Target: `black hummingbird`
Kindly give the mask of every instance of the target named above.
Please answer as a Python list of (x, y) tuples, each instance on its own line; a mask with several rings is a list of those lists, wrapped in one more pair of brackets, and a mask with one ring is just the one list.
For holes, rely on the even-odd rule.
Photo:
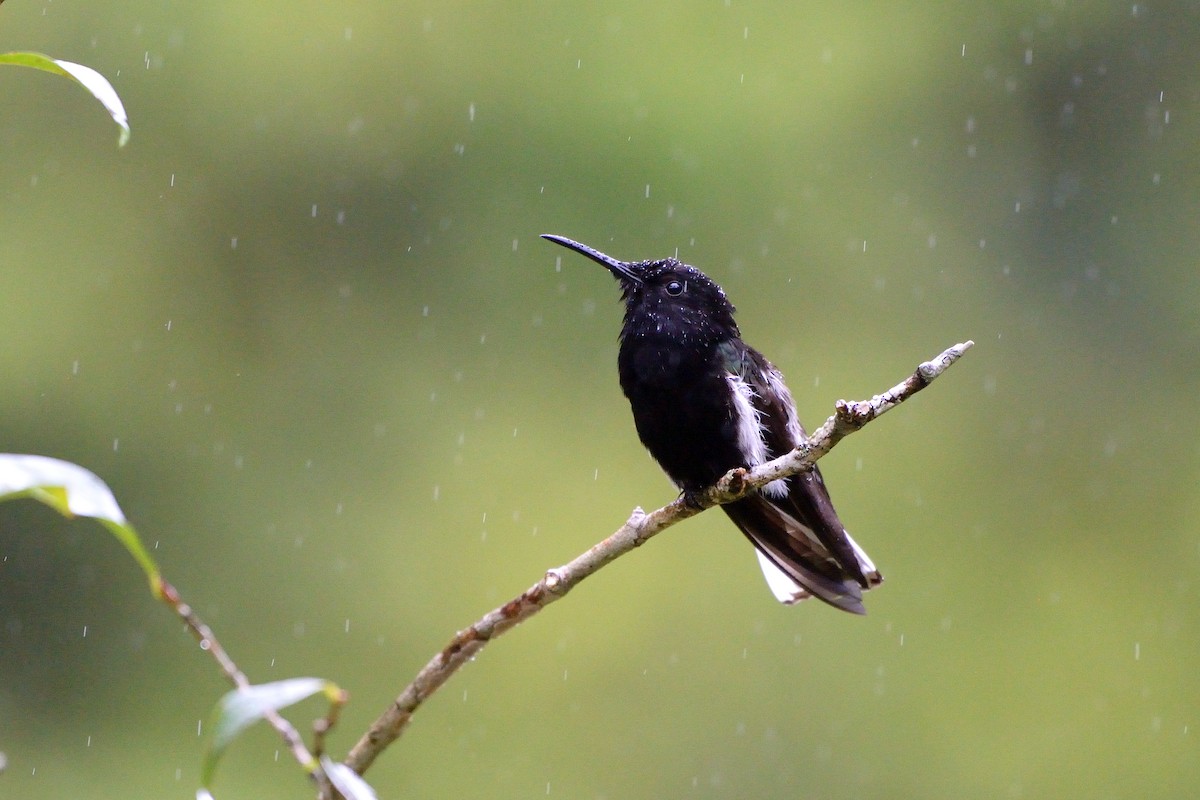
[[(721, 287), (699, 270), (674, 258), (626, 263), (563, 236), (542, 235), (546, 239), (575, 251), (603, 265), (618, 279), (625, 307), (618, 360), (620, 383), (630, 404), (639, 438), (686, 498), (708, 487), (731, 469), (758, 465), (792, 450), (805, 437), (790, 393), (779, 370), (741, 339), (733, 308)], [(753, 544), (770, 589), (780, 601), (788, 604), (813, 596), (847, 612), (863, 614), (862, 591), (880, 584), (882, 577), (864, 551), (855, 543), (839, 520), (819, 471), (815, 469), (767, 484), (754, 494), (721, 507)]]

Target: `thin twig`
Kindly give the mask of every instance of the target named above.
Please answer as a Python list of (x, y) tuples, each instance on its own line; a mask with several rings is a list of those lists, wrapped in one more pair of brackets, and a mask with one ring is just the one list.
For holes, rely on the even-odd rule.
[(808, 470), (846, 435), (857, 430), (927, 386), (966, 352), (974, 343), (968, 341), (949, 348), (932, 361), (922, 363), (911, 376), (885, 393), (861, 402), (838, 401), (835, 414), (793, 451), (752, 469), (733, 469), (697, 498), (697, 505), (690, 505), (679, 499), (648, 514), (637, 508), (620, 529), (567, 564), (547, 571), (544, 577), (514, 599), (493, 610), (455, 636), (443, 650), (434, 656), (375, 722), (351, 750), (344, 763), (362, 775), (384, 749), (401, 735), (416, 710), (463, 665), (472, 659), (487, 643), (554, 602), (591, 574), (667, 528), (714, 505), (732, 502), (770, 481)]
[(349, 699), (349, 694), (342, 690), (331, 698), (330, 708), (326, 715), (314, 721), (313, 726), (314, 731), (312, 752), (319, 760), (325, 753), (325, 740), (330, 731), (336, 726), (342, 710)]
[[(183, 601), (177, 590), (169, 583), (162, 579), (158, 592), (160, 599), (179, 616), (200, 645), (201, 649), (213, 657), (223, 674), (236, 690), (251, 687), (250, 681), (224, 649), (209, 626), (200, 619), (191, 606)], [(262, 717), (279, 733), (296, 761), (306, 770), (317, 786), (321, 796), (328, 796), (328, 780), (319, 766), (318, 761), (306, 747), (300, 734), (290, 722), (275, 711), (267, 710)], [(331, 716), (337, 717), (332, 710)]]

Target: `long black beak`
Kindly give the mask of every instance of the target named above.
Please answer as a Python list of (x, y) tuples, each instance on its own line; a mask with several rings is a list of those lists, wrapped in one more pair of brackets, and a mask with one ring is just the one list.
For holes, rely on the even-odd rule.
[(577, 252), (591, 259), (604, 266), (617, 277), (625, 279), (639, 284), (644, 283), (633, 263), (620, 261), (588, 246), (565, 237), (543, 233), (542, 238), (560, 245)]

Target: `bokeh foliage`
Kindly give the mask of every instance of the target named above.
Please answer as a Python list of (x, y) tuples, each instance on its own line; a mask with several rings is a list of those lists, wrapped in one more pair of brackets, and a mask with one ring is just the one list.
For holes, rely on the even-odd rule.
[[(137, 135), (118, 152), (107, 115), (67, 82), (12, 69), (0, 74), (7, 112), (0, 122), (0, 296), (4, 296), (0, 449), (69, 458), (105, 478), (165, 569), (257, 683), (307, 673), (330, 677), (353, 694), (331, 746), (344, 748), (451, 633), (672, 491), (638, 445), (614, 372), (619, 309), (610, 277), (535, 237), (560, 232), (627, 259), (677, 253), (719, 279), (739, 308), (744, 334), (784, 370), (810, 423), (838, 399), (881, 391), (950, 343), (973, 337), (978, 347), (936, 387), (840, 447), (822, 466), (843, 516), (888, 578), (860, 620), (815, 606), (776, 607), (744, 542), (718, 513), (689, 522), (601, 574), (459, 674), (369, 776), (384, 797), (1182, 797), (1197, 784), (1198, 519), (1196, 226), (1200, 19), (1186, 3), (658, 3), (96, 3), (9, 1), (0, 10), (1, 50), (37, 50), (99, 69), (120, 91)], [(191, 797), (203, 747), (196, 728), (225, 687), (187, 635), (146, 595), (138, 569), (105, 535), (34, 505), (0, 506), (0, 793), (28, 797)], [(309, 796), (310, 789), (265, 730), (246, 736), (221, 765), (220, 798)]]

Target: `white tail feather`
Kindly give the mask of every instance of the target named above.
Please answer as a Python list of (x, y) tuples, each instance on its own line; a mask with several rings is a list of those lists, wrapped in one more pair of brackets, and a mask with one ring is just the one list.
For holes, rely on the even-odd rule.
[(876, 576), (875, 584), (879, 582), (877, 569), (867, 554), (853, 539), (847, 531), (843, 531), (846, 539), (850, 545), (861, 570), (870, 582), (872, 574)]
[(755, 549), (756, 556), (770, 590), (779, 602), (790, 605), (794, 604), (811, 596), (811, 594), (785, 573), (760, 551)]

